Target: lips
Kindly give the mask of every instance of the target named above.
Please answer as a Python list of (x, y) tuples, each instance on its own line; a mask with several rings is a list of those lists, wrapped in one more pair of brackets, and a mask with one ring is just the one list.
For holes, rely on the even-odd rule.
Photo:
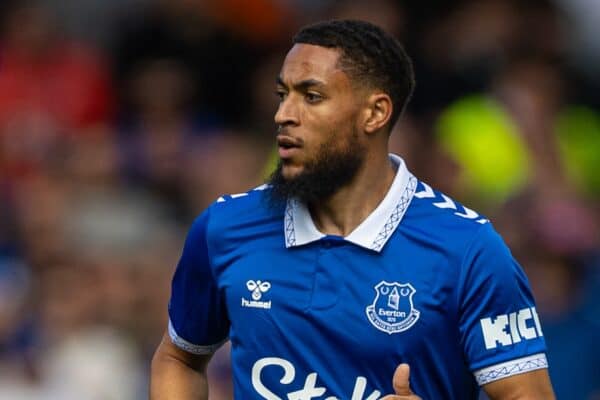
[(280, 148), (282, 147), (287, 149), (288, 148), (294, 148), (301, 147), (302, 143), (300, 139), (294, 138), (290, 136), (280, 134), (280, 135), (277, 136), (277, 143)]
[(277, 141), (279, 153), (280, 158), (284, 159), (289, 158), (302, 147), (302, 143), (301, 139), (296, 138), (289, 136), (281, 134), (277, 136)]

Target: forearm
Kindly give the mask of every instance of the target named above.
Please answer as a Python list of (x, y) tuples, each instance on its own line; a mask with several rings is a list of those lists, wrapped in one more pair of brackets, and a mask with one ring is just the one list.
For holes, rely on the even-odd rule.
[(209, 359), (192, 359), (185, 354), (174, 350), (169, 340), (165, 338), (157, 350), (152, 360), (150, 382), (150, 400), (208, 400), (208, 385), (206, 373), (206, 364)]
[(554, 400), (555, 398), (547, 369), (540, 369), (516, 375), (487, 384), (483, 388), (487, 395), (492, 400)]
[(208, 384), (205, 372), (197, 371), (168, 355), (156, 354), (152, 362), (150, 384), (150, 400), (208, 400)]

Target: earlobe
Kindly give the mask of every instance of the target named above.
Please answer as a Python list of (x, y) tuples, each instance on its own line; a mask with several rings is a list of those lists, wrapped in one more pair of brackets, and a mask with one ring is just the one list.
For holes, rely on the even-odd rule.
[(373, 94), (369, 100), (368, 115), (365, 125), (365, 131), (369, 133), (373, 133), (378, 131), (387, 125), (391, 117), (392, 109), (392, 103), (391, 99), (387, 94), (381, 93)]

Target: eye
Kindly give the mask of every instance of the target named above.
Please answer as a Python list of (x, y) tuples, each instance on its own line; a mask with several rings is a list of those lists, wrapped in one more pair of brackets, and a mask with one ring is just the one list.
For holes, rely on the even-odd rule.
[(320, 102), (322, 99), (323, 101), (323, 97), (321, 94), (313, 92), (308, 92), (305, 94), (305, 98), (307, 102), (312, 104)]
[(275, 95), (278, 97), (280, 101), (282, 101), (286, 98), (287, 94), (288, 93), (284, 90), (282, 89), (278, 89), (275, 91)]

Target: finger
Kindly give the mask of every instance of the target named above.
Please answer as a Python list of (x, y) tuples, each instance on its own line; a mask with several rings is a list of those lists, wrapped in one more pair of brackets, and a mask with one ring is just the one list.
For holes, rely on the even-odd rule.
[(381, 400), (422, 400), (421, 398), (416, 395), (412, 394), (408, 395), (386, 395), (385, 397), (378, 399)]
[(411, 395), (412, 393), (409, 382), (410, 372), (410, 368), (408, 364), (404, 363), (398, 366), (393, 376), (393, 387), (396, 395)]

